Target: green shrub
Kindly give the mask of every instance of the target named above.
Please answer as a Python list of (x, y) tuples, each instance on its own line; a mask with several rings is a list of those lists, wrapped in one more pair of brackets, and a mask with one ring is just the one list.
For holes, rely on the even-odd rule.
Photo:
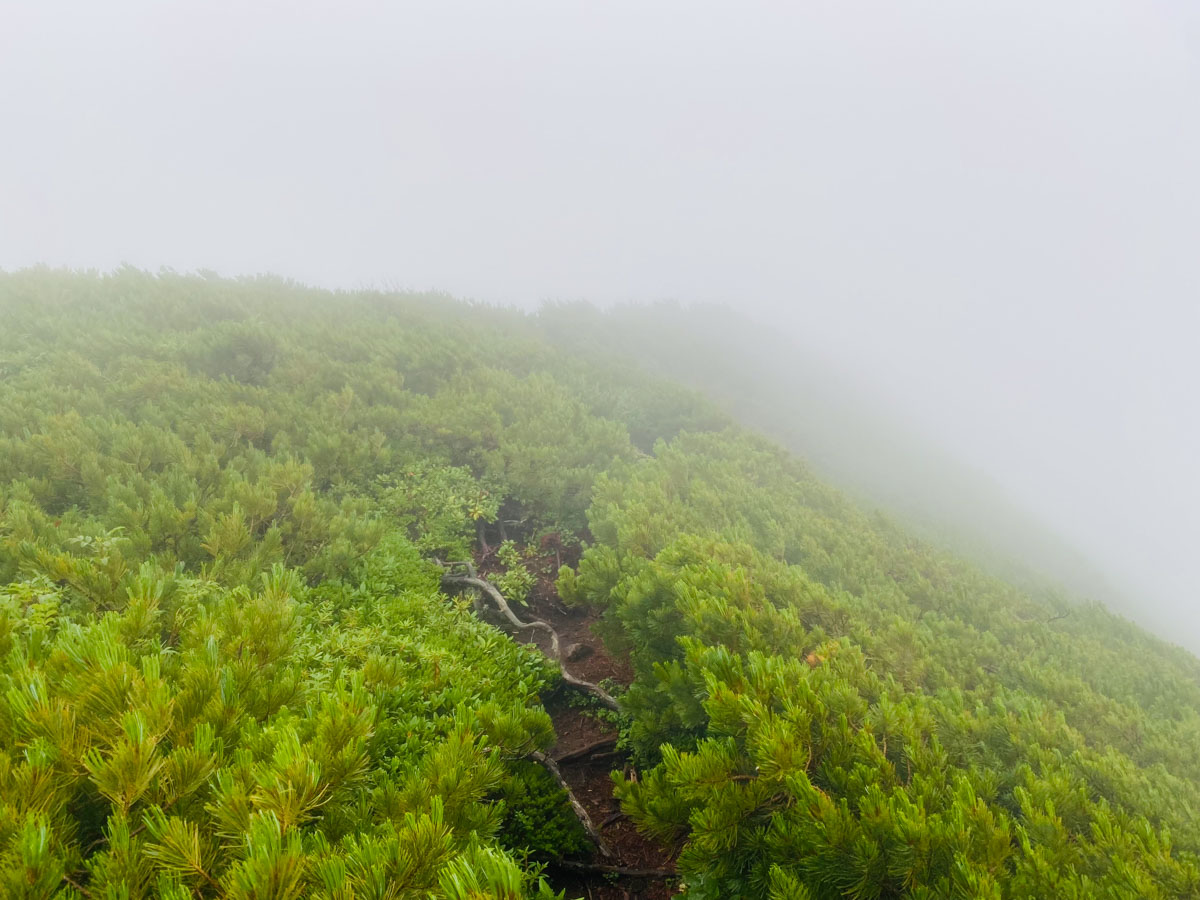
[(515, 852), (528, 853), (533, 859), (544, 860), (585, 856), (593, 850), (588, 836), (569, 806), (566, 794), (549, 773), (536, 763), (522, 762), (513, 767), (513, 775), (502, 795), (505, 805), (505, 813), (500, 832), (502, 845)]

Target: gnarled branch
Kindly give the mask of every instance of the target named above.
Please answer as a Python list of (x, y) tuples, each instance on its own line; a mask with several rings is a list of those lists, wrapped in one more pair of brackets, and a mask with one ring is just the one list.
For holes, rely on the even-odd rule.
[(535, 750), (528, 756), (545, 768), (565, 792), (576, 816), (592, 841), (603, 856), (608, 857), (612, 855), (598, 828), (594, 825), (589, 814), (575, 796), (569, 785), (564, 778), (561, 771), (556, 762), (545, 754)]
[(536, 619), (524, 622), (513, 611), (501, 593), (491, 582), (477, 576), (469, 563), (449, 563), (448, 565), (463, 565), (468, 567), (466, 576), (447, 572), (441, 578), (443, 588), (474, 588), (490, 598), (496, 607), (517, 630), (541, 630), (549, 636), (551, 655), (559, 664), (563, 681), (567, 684), (594, 697), (607, 708), (619, 712), (622, 707), (609, 693), (599, 686), (572, 675), (563, 663), (559, 637), (556, 631), (549, 623)]
[(560, 764), (575, 761), (596, 755), (611, 755), (617, 744), (617, 737), (607, 737), (578, 749), (563, 754), (555, 760)]
[(586, 873), (616, 874), (627, 877), (661, 879), (678, 877), (676, 872), (663, 868), (634, 868), (615, 865), (577, 862), (569, 860), (559, 860), (549, 865), (565, 870)]

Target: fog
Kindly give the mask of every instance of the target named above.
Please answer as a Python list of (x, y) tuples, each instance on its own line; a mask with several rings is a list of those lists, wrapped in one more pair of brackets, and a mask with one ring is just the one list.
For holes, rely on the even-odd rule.
[(1016, 503), (1074, 543), (1131, 596), (1126, 612), (1173, 640), (1200, 651), (1200, 611), (1193, 575), (1200, 532), (1200, 425), (1194, 393), (1200, 381), (1200, 110), (1200, 10), (1190, 2), (584, 3), (19, 2), (0, 0), (0, 268), (45, 264), (108, 269), (120, 264), (239, 274), (273, 272), (319, 285), (436, 288), (486, 301), (533, 306), (545, 300), (718, 302), (738, 307), (957, 459), (991, 478)]

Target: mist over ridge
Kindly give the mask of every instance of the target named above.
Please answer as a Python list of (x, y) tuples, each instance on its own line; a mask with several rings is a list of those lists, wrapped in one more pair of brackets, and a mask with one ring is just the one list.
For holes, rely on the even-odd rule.
[(1200, 5), (1192, 0), (744, 0), (171, 0), (0, 0), (0, 855), (0, 897), (24, 900), (1200, 900), (1200, 412)]
[[(864, 505), (895, 516), (932, 542), (958, 551), (1006, 577), (1043, 590), (1059, 584), (1077, 598), (1102, 602), (1137, 619), (1136, 592), (1114, 585), (1111, 574), (1013, 498), (993, 477), (955, 456), (885, 403), (886, 394), (855, 383), (831, 360), (820, 360), (790, 339), (726, 307), (690, 307), (667, 303), (609, 308), (582, 333), (569, 327), (571, 306), (546, 305), (538, 315), (554, 341), (584, 355), (626, 354), (631, 363), (699, 390), (740, 421), (776, 439)], [(1167, 630), (1162, 637), (1179, 640)]]

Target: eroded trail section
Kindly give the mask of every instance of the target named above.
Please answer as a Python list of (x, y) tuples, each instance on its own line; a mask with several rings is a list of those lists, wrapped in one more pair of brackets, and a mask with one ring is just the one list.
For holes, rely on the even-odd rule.
[(550, 578), (540, 578), (528, 599), (528, 605), (517, 613), (489, 580), (489, 558), (468, 563), (447, 564), (443, 584), (447, 590), (474, 589), (486, 598), (485, 607), (519, 641), (531, 641), (563, 668), (564, 682), (570, 689), (547, 703), (558, 740), (541, 761), (568, 790), (576, 814), (593, 839), (596, 848), (590, 859), (561, 860), (550, 864), (547, 873), (557, 889), (565, 890), (568, 897), (582, 897), (588, 900), (663, 900), (676, 894), (674, 868), (671, 851), (641, 834), (621, 811), (612, 793), (611, 771), (630, 770), (629, 762), (617, 746), (619, 731), (611, 714), (619, 711), (619, 704), (601, 685), (609, 680), (626, 685), (633, 679), (628, 663), (610, 655), (593, 628), (598, 616), (592, 611), (564, 607)]

